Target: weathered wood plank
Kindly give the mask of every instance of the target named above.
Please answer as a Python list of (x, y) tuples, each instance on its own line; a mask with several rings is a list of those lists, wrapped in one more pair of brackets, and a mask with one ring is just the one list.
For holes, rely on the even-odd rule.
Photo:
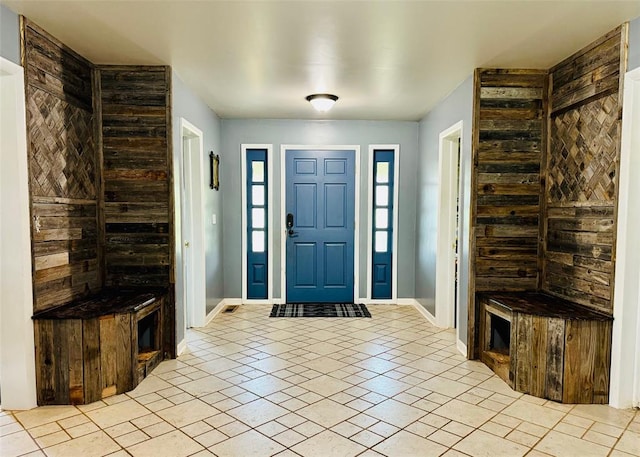
[(532, 366), (531, 353), (533, 333), (533, 319), (531, 315), (526, 315), (518, 313), (514, 317), (512, 324), (516, 326), (516, 335), (517, 339), (516, 356), (515, 389), (520, 392), (529, 393), (531, 388), (531, 372)]
[(549, 319), (547, 331), (547, 344), (548, 352), (546, 366), (546, 378), (545, 385), (546, 397), (555, 401), (562, 401), (563, 395), (563, 382), (565, 339), (565, 321), (561, 319)]
[(99, 317), (100, 355), (101, 389), (101, 398), (105, 397), (105, 390), (111, 394), (110, 388), (117, 385), (117, 358), (118, 350), (117, 345), (118, 341), (117, 336), (117, 329), (115, 315), (108, 315)]
[(608, 404), (609, 400), (610, 369), (611, 361), (612, 327), (612, 322), (597, 322), (596, 327), (597, 336), (596, 339), (594, 365), (593, 395), (592, 402), (598, 404)]
[(37, 401), (39, 405), (55, 404), (56, 388), (55, 382), (56, 378), (55, 372), (57, 368), (55, 364), (54, 351), (54, 338), (52, 321), (48, 320), (34, 321), (36, 371)]
[(83, 320), (84, 378), (85, 402), (92, 402), (100, 400), (102, 396), (101, 367), (100, 334), (100, 323), (98, 318), (93, 319)]
[(117, 393), (122, 393), (131, 390), (134, 385), (133, 380), (134, 376), (133, 349), (131, 336), (132, 332), (132, 326), (137, 324), (131, 322), (131, 314), (115, 314), (115, 326), (116, 358)]
[(542, 99), (542, 89), (538, 87), (529, 88), (515, 87), (481, 87), (480, 94), (481, 98), (486, 99)]
[(530, 372), (530, 388), (529, 390), (531, 395), (543, 398), (545, 397), (547, 354), (548, 350), (547, 345), (548, 338), (547, 331), (549, 319), (545, 317), (536, 316), (532, 316), (531, 329), (531, 335), (530, 361), (531, 365)]

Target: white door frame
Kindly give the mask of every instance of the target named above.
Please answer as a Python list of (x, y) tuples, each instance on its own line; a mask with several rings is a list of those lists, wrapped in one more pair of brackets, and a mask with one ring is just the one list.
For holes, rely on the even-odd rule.
[(181, 200), (181, 236), (180, 243), (182, 255), (182, 285), (186, 328), (205, 326), (206, 312), (206, 275), (204, 217), (204, 157), (203, 132), (185, 119), (180, 117), (181, 150), (180, 157), (181, 173), (180, 178), (182, 182), (180, 188)]
[[(399, 144), (374, 144), (369, 146), (368, 153), (368, 172), (367, 239), (367, 279), (366, 302), (372, 304), (397, 303), (398, 252), (399, 194), (399, 158), (400, 148)], [(392, 294), (391, 299), (372, 299), (372, 270), (373, 248), (373, 190), (374, 168), (374, 152), (377, 150), (394, 150), (393, 205), (392, 260)]]
[(15, 410), (29, 409), (37, 406), (36, 391), (34, 332), (31, 317), (33, 313), (33, 303), (29, 200), (24, 77), (22, 67), (0, 57), (0, 160), (2, 164), (0, 171), (0, 383), (2, 398), (2, 409)]
[(640, 240), (638, 236), (640, 229), (640, 207), (637, 200), (640, 188), (640, 68), (626, 73), (624, 84), (621, 154), (620, 160), (619, 193), (617, 216), (617, 236), (614, 297), (610, 387), (610, 404), (617, 408), (640, 407), (640, 258), (637, 254), (640, 250)]
[[(461, 143), (463, 136), (463, 122), (460, 121), (441, 132), (439, 136), (439, 174), (437, 228), (436, 275), (436, 283), (435, 298), (436, 302), (435, 315), (436, 325), (449, 328), (455, 325), (454, 319), (456, 303), (459, 308), (460, 292), (460, 284), (455, 282), (455, 273), (456, 251), (455, 247), (456, 237), (458, 241), (458, 252), (460, 251), (461, 233), (462, 224), (458, 222), (458, 228), (456, 233), (456, 218), (459, 211), (458, 204), (461, 182), (458, 170), (460, 157)], [(458, 334), (460, 325), (456, 325)]]
[(360, 296), (359, 291), (359, 236), (360, 202), (360, 145), (281, 145), (281, 154), (280, 158), (281, 172), (280, 177), (281, 189), (280, 213), (278, 216), (280, 221), (281, 233), (281, 295), (280, 302), (286, 303), (286, 257), (287, 231), (285, 226), (282, 222), (286, 211), (286, 153), (290, 150), (344, 150), (353, 151), (355, 155), (355, 191), (354, 252), (354, 301), (359, 300)]
[[(241, 219), (242, 233), (242, 303), (251, 304), (273, 304), (273, 263), (274, 251), (273, 244), (274, 236), (273, 215), (274, 211), (273, 202), (273, 144), (241, 144), (241, 193), (242, 215)], [(246, 157), (247, 149), (265, 149), (267, 152), (266, 156), (267, 164), (267, 276), (267, 299), (248, 299), (247, 284), (248, 279), (247, 270), (247, 251), (248, 247), (247, 232), (247, 182), (247, 166)]]

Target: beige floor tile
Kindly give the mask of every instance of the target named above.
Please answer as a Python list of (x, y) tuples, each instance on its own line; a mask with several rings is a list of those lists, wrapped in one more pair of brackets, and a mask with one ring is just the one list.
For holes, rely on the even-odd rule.
[(358, 414), (358, 411), (355, 410), (328, 399), (325, 399), (301, 409), (295, 413), (324, 427), (329, 428)]
[(547, 428), (551, 428), (557, 424), (565, 415), (565, 413), (527, 402), (522, 400), (518, 400), (501, 412), (504, 414), (525, 421), (542, 426)]
[(165, 434), (159, 436), (144, 442), (140, 443), (128, 448), (128, 452), (134, 457), (186, 457), (204, 449), (201, 445), (178, 430)]
[(50, 457), (69, 457), (73, 456), (92, 457), (101, 457), (120, 450), (120, 446), (103, 431), (100, 431), (61, 443), (44, 449), (45, 453)]
[(254, 430), (250, 430), (240, 435), (212, 446), (209, 450), (219, 457), (265, 457), (277, 454), (285, 449), (282, 445), (268, 438)]
[(263, 399), (259, 399), (228, 411), (227, 414), (239, 420), (252, 427), (256, 427), (285, 415), (289, 412), (280, 406)]
[[(63, 429), (55, 422), (51, 423), (47, 424), (29, 429), (29, 433), (33, 438), (37, 438), (46, 435), (57, 432)], [(16, 425), (20, 425), (19, 423), (15, 423)]]
[(228, 439), (228, 436), (224, 434), (218, 430), (211, 430), (192, 438), (202, 445), (206, 447), (210, 447), (216, 444)]
[(0, 454), (4, 457), (14, 457), (36, 451), (39, 449), (36, 443), (29, 435), (26, 431), (20, 431), (2, 437), (0, 444)]
[(615, 449), (619, 451), (640, 455), (640, 434), (626, 430), (622, 435), (620, 439), (616, 445), (615, 444)]
[(400, 431), (387, 439), (373, 448), (373, 450), (382, 454), (388, 457), (436, 457), (441, 455), (447, 451), (447, 447), (441, 445), (429, 440), (404, 431)]
[(360, 454), (367, 449), (363, 446), (345, 438), (336, 433), (327, 430), (292, 447), (291, 450), (304, 457), (315, 457), (319, 456), (326, 457), (352, 457)]
[(346, 363), (327, 357), (322, 356), (307, 362), (303, 363), (302, 366), (314, 370), (324, 373), (330, 373), (335, 371), (340, 370), (348, 366)]
[(612, 408), (606, 405), (577, 405), (571, 410), (570, 414), (617, 427), (624, 428), (630, 423), (634, 416), (634, 410), (624, 410)]
[(335, 432), (343, 436), (348, 438), (363, 430), (362, 428), (349, 422), (345, 421), (338, 424), (331, 428), (331, 431)]
[[(191, 395), (199, 397), (222, 390), (232, 385), (228, 382), (211, 375), (208, 376), (182, 384), (181, 383), (180, 388)], [(171, 400), (172, 396), (168, 398)]]
[(381, 376), (377, 376), (359, 384), (359, 387), (384, 395), (388, 397), (398, 394), (412, 387), (411, 385), (382, 375)]
[(176, 427), (182, 427), (218, 414), (220, 413), (220, 411), (198, 399), (180, 404), (157, 412), (157, 415), (169, 423)]
[(115, 440), (118, 444), (124, 448), (132, 446), (141, 442), (149, 439), (149, 436), (138, 430), (115, 438)]
[(156, 376), (151, 375), (146, 377), (135, 389), (127, 394), (128, 395), (135, 398), (135, 397), (142, 396), (162, 390), (167, 388), (172, 385)]
[(149, 414), (150, 411), (146, 408), (133, 400), (127, 400), (122, 402), (92, 411), (86, 413), (88, 417), (102, 429), (121, 423), (129, 421)]
[(461, 440), (461, 438), (454, 434), (447, 432), (443, 430), (439, 430), (429, 435), (429, 440), (436, 442), (443, 445), (447, 447), (451, 447)]
[(313, 393), (315, 393), (324, 397), (328, 397), (340, 392), (345, 391), (353, 385), (330, 376), (321, 376), (299, 384), (299, 386), (304, 388)]
[(419, 409), (391, 399), (389, 399), (367, 410), (366, 414), (390, 424), (402, 428), (419, 419), (425, 415), (425, 411)]
[(27, 430), (31, 428), (57, 421), (80, 414), (79, 410), (73, 406), (45, 406), (30, 410), (15, 413), (15, 417)]
[(24, 430), (24, 429), (21, 424), (17, 422), (12, 422), (14, 423), (9, 423), (0, 427), (0, 437), (20, 431)]
[(593, 443), (554, 431), (550, 431), (535, 447), (534, 449), (556, 457), (566, 457), (570, 455), (574, 455), (584, 457), (603, 457), (608, 455), (610, 448)]
[(286, 447), (290, 447), (301, 442), (307, 438), (305, 436), (291, 429), (285, 431), (272, 437), (272, 439), (276, 441)]
[(325, 430), (323, 427), (310, 421), (307, 421), (292, 428), (299, 433), (303, 434), (305, 437), (309, 438)]
[(563, 422), (559, 422), (554, 428), (555, 431), (576, 437), (580, 438), (586, 433), (586, 429), (573, 425)]
[(470, 386), (453, 380), (450, 380), (440, 376), (435, 376), (420, 384), (419, 386), (430, 391), (439, 393), (451, 397), (456, 397), (469, 390)]
[(259, 396), (266, 396), (273, 393), (284, 390), (292, 386), (292, 384), (288, 382), (271, 375), (266, 375), (243, 383), (239, 386)]
[(36, 439), (36, 441), (41, 448), (49, 447), (69, 440), (72, 438), (64, 431), (60, 431), (54, 433), (42, 436)]
[(476, 430), (454, 446), (454, 449), (474, 457), (520, 457), (525, 455), (529, 450), (529, 448), (480, 430)]
[(470, 426), (477, 427), (481, 426), (483, 423), (491, 419), (497, 413), (478, 406), (468, 404), (454, 399), (433, 411), (433, 414), (447, 418)]

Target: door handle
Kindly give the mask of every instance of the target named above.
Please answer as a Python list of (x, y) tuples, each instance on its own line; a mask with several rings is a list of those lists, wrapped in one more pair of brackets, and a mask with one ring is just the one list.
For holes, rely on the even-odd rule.
[(288, 213), (286, 217), (286, 226), (289, 237), (293, 237), (297, 236), (295, 231), (293, 230), (294, 222), (294, 216), (292, 213)]

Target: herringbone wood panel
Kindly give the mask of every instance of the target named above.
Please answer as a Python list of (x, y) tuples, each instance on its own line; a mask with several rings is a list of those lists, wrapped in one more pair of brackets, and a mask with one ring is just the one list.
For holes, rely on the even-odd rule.
[(548, 165), (549, 192), (547, 196), (548, 202), (570, 202), (615, 201), (617, 180), (616, 174), (617, 154), (617, 146), (620, 142), (620, 123), (616, 114), (618, 110), (618, 94), (614, 93), (564, 113), (552, 119), (551, 148)]
[(27, 100), (27, 118), (30, 146), (30, 166), (32, 195), (81, 199), (95, 199), (96, 156), (93, 135), (93, 114), (69, 104), (56, 96), (30, 85)]

